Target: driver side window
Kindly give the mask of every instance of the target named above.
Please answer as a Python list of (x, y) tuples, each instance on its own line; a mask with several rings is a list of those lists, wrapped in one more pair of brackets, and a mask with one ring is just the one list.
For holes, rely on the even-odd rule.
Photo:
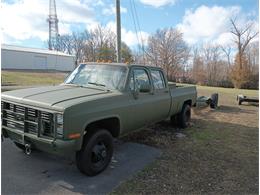
[(129, 86), (131, 90), (135, 90), (134, 89), (135, 82), (138, 82), (136, 83), (139, 89), (141, 85), (146, 86), (144, 85), (149, 86), (151, 85), (148, 74), (147, 73), (144, 69), (138, 68), (139, 69), (134, 69), (131, 76)]

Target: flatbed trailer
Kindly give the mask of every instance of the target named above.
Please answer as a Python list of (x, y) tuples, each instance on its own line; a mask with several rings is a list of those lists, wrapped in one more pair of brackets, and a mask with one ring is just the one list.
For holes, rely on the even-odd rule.
[(244, 102), (250, 102), (259, 103), (259, 98), (257, 97), (248, 97), (241, 94), (237, 96), (237, 100), (239, 105), (240, 105)]

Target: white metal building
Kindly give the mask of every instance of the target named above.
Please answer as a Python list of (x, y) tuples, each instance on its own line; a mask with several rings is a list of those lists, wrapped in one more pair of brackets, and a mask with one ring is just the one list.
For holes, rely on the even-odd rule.
[(75, 65), (75, 57), (72, 55), (65, 54), (61, 52), (44, 49), (29, 48), (17, 46), (2, 44), (1, 47), (1, 68), (4, 69), (8, 69), (31, 70), (51, 70), (66, 71), (70, 71), (74, 69)]

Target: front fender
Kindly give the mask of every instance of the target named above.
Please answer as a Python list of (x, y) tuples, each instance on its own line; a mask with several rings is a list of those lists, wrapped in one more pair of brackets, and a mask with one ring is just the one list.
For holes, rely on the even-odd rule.
[(87, 127), (94, 123), (105, 119), (116, 118), (117, 118), (119, 122), (119, 126), (121, 126), (120, 121), (120, 117), (117, 115), (104, 115), (106, 116), (95, 117), (88, 120), (86, 120), (86, 121), (83, 125), (81, 131), (81, 135), (79, 139), (77, 139), (77, 145), (76, 143), (77, 147), (76, 146), (77, 150), (80, 150), (82, 146), (85, 134), (87, 133)]

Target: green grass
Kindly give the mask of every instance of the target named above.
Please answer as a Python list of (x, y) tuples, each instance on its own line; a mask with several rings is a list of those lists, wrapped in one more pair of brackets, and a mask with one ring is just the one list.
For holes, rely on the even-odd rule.
[(64, 79), (66, 74), (64, 73), (59, 73), (39, 72), (32, 72), (14, 71), (2, 71), (1, 76), (2, 86), (5, 85), (15, 85), (24, 86), (43, 85), (53, 85), (57, 84), (62, 83)]
[(162, 149), (162, 156), (148, 166), (142, 171), (137, 174), (131, 179), (123, 183), (111, 193), (114, 194), (258, 194), (258, 182), (259, 178), (258, 171), (258, 158), (259, 154), (258, 147), (258, 106), (246, 104), (238, 107), (236, 100), (236, 95), (241, 94), (254, 96), (258, 96), (258, 90), (243, 90), (198, 86), (198, 95), (209, 95), (216, 92), (219, 93), (220, 103), (218, 109), (214, 110), (209, 108), (199, 109), (193, 109), (191, 125), (190, 127), (181, 132), (185, 134), (186, 138), (177, 138), (174, 133), (180, 129), (173, 126), (168, 122), (157, 124), (138, 132), (126, 136), (123, 140), (141, 143), (153, 146)]
[[(206, 86), (196, 85), (197, 88), (200, 92), (205, 91), (208, 93), (223, 93), (232, 95), (241, 94), (249, 96), (258, 96), (258, 90), (254, 90), (242, 89), (229, 88), (217, 87), (212, 87)], [(193, 86), (195, 85), (189, 84), (178, 83), (178, 85), (184, 85)]]
[(201, 91), (202, 90), (206, 90), (204, 91), (215, 93), (215, 92), (220, 93), (228, 94), (234, 96), (232, 95), (241, 94), (249, 96), (258, 96), (258, 90), (239, 89), (229, 88), (215, 87), (201, 86), (197, 86), (197, 89)]

